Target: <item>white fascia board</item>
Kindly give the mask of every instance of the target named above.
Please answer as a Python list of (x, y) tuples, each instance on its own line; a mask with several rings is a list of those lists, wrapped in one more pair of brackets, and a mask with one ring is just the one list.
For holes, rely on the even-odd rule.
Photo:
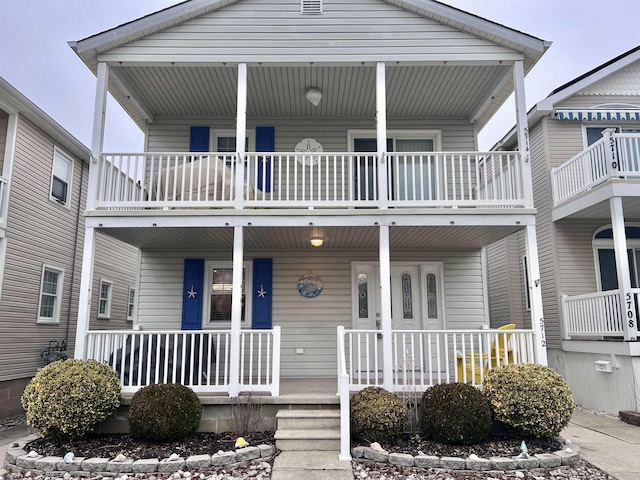
[(520, 209), (518, 214), (511, 213), (497, 214), (419, 215), (404, 215), (400, 214), (388, 215), (330, 215), (318, 216), (306, 214), (302, 215), (275, 215), (255, 214), (238, 216), (228, 215), (145, 215), (118, 215), (100, 216), (101, 212), (88, 212), (85, 221), (87, 227), (104, 228), (127, 228), (226, 227), (242, 226), (263, 227), (284, 226), (297, 227), (307, 227), (311, 222), (315, 226), (377, 226), (381, 225), (396, 226), (519, 226), (535, 225), (535, 209)]
[(640, 59), (640, 50), (639, 50), (622, 58), (616, 62), (601, 69), (554, 94), (547, 97), (535, 106), (540, 110), (553, 111), (556, 104), (577, 93), (581, 90), (632, 64)]
[(533, 50), (542, 53), (551, 45), (551, 42), (546, 41), (528, 34), (521, 32), (453, 7), (431, 0), (383, 0), (387, 2), (429, 17), (437, 16), (444, 17), (450, 20), (453, 27), (457, 24), (462, 24), (481, 31), (488, 38), (497, 37), (503, 41), (499, 42), (508, 45), (514, 43), (518, 44), (520, 48)]
[(5, 80), (4, 78), (0, 77), (0, 107), (10, 114), (19, 114), (27, 118), (58, 142), (68, 151), (77, 157), (88, 163), (90, 155), (90, 149), (81, 142), (63, 127)]

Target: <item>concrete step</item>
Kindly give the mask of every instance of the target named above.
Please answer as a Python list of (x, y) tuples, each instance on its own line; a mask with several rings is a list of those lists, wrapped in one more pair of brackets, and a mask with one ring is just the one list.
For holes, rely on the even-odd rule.
[(283, 451), (275, 458), (271, 475), (271, 480), (298, 480), (302, 479), (307, 480), (353, 480), (353, 474), (351, 462), (339, 460), (337, 451), (316, 451), (315, 449), (311, 451)]
[(336, 429), (324, 429), (320, 430), (277, 430), (274, 436), (277, 448), (282, 451), (335, 451), (336, 456), (340, 449), (340, 431)]
[(340, 414), (339, 410), (279, 410), (276, 415), (278, 430), (309, 430), (336, 429), (340, 429)]

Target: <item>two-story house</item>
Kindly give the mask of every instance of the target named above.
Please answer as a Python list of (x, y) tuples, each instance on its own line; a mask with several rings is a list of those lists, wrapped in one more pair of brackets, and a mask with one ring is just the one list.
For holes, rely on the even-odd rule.
[[(528, 111), (535, 205), (538, 213), (536, 220), (549, 364), (566, 377), (578, 404), (615, 413), (621, 410), (639, 410), (640, 352), (638, 340), (638, 306), (640, 271), (640, 47), (636, 47), (559, 87)], [(529, 301), (524, 274), (528, 259), (524, 250), (524, 239), (518, 233), (500, 241), (488, 248), (491, 320), (495, 326), (508, 319), (522, 326), (529, 325)], [(515, 129), (502, 140), (500, 150), (516, 149)]]
[[(120, 374), (125, 393), (151, 382), (181, 381), (200, 393), (280, 392), (280, 379), (327, 379), (334, 395), (336, 375), (346, 383), (340, 394), (370, 385), (421, 391), (438, 382), (468, 381), (485, 370), (483, 365), (466, 368), (470, 358), (485, 360), (497, 334), (490, 329), (485, 247), (515, 232), (524, 233), (531, 260), (532, 327), (509, 334), (510, 352), (498, 362), (546, 361), (537, 261), (535, 223), (524, 96), (524, 77), (549, 46), (548, 42), (432, 0), (282, 0), (191, 0), (69, 44), (97, 78), (76, 355), (109, 361)], [(87, 310), (98, 231), (141, 249), (134, 330), (97, 333)], [(105, 152), (102, 145), (106, 100), (110, 92), (145, 133), (145, 152)], [(478, 152), (477, 133), (514, 91), (521, 151)]]
[[(89, 149), (46, 114), (0, 76), (0, 163), (2, 175), (0, 179), (0, 417), (22, 413), (20, 399), (24, 388), (39, 367), (66, 354), (73, 356), (85, 228), (84, 223), (89, 172)], [(91, 279), (93, 296), (90, 309), (86, 311), (99, 329), (129, 329), (133, 319), (138, 257), (137, 249), (105, 235), (97, 235), (96, 239), (95, 276)]]

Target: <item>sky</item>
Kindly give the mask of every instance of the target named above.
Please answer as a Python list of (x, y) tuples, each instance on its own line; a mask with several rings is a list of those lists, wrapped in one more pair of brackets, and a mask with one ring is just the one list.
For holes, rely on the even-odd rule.
[[(0, 0), (0, 75), (84, 144), (90, 147), (96, 78), (66, 43), (81, 39), (181, 2), (181, 0)], [(472, 0), (439, 0), (444, 3), (554, 43), (525, 79), (527, 110), (544, 98), (555, 88), (640, 44), (640, 0)], [(104, 151), (143, 151), (143, 134), (112, 98), (108, 100)], [(487, 150), (515, 124), (513, 101), (511, 97), (479, 135), (479, 150)]]

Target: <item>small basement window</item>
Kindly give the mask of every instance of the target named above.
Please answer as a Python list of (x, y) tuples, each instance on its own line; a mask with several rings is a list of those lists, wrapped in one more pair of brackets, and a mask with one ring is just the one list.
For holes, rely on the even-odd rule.
[(309, 15), (317, 15), (323, 13), (323, 4), (322, 0), (301, 0), (301, 13)]

